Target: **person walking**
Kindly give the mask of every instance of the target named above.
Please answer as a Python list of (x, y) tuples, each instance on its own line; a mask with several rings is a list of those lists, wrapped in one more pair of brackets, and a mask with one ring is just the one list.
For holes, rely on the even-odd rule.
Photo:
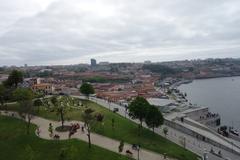
[(41, 132), (39, 127), (38, 126), (36, 132), (39, 137), (40, 133)]
[(165, 160), (167, 157), (166, 153), (163, 154)]
[(50, 132), (49, 136), (52, 137), (53, 133), (53, 127), (51, 123), (49, 123), (49, 127), (48, 131)]

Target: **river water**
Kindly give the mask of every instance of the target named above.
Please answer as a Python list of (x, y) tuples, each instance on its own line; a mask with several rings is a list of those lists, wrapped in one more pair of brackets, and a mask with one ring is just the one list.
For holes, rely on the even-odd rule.
[(240, 129), (240, 77), (229, 77), (225, 78), (219, 78), (199, 80), (195, 80), (191, 83), (187, 84), (184, 84), (178, 87), (182, 93), (187, 93), (187, 98), (192, 104), (196, 104), (201, 106), (205, 106), (209, 107), (210, 111), (215, 113), (219, 113), (221, 116), (222, 125), (226, 125), (233, 126), (238, 129)]

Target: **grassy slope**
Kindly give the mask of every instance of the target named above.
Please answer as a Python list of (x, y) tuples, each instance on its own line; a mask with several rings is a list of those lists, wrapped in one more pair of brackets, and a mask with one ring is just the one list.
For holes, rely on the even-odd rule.
[[(108, 160), (127, 160), (126, 156), (121, 156), (117, 154), (101, 148), (94, 146), (90, 151), (88, 148), (88, 144), (84, 142), (77, 140), (56, 141), (52, 141), (44, 140), (40, 139), (34, 135), (34, 127), (32, 124), (31, 130), (31, 134), (26, 136), (25, 131), (25, 122), (15, 119), (7, 117), (1, 116), (0, 117), (0, 159), (7, 160), (30, 160), (29, 154), (26, 150), (27, 146), (31, 146), (33, 155), (32, 159), (37, 160), (41, 160), (45, 159), (50, 160), (59, 160), (60, 153), (63, 148), (67, 150), (68, 155), (72, 152), (73, 158), (68, 160), (77, 160), (81, 159), (84, 160), (97, 160), (101, 159)], [(68, 148), (75, 148), (71, 149)]]
[[(160, 136), (156, 134), (154, 134), (150, 131), (146, 129), (143, 129), (141, 135), (137, 137), (138, 133), (138, 125), (133, 122), (119, 115), (114, 113), (99, 105), (93, 102), (87, 101), (83, 101), (84, 106), (89, 106), (91, 108), (95, 110), (95, 113), (100, 113), (104, 114), (104, 125), (99, 123), (95, 123), (93, 128), (94, 132), (114, 139), (123, 140), (131, 144), (134, 143), (140, 143), (142, 147), (159, 153), (166, 153), (168, 156), (176, 158), (180, 160), (197, 160), (197, 156), (191, 152)], [(81, 114), (86, 107), (83, 107), (79, 110), (73, 109), (67, 112), (65, 117), (68, 119), (78, 120), (82, 120)], [(41, 109), (39, 115), (46, 118), (56, 120), (60, 120), (56, 113), (47, 111), (48, 110)], [(112, 119), (116, 120), (115, 121), (115, 127), (116, 128), (112, 129)]]

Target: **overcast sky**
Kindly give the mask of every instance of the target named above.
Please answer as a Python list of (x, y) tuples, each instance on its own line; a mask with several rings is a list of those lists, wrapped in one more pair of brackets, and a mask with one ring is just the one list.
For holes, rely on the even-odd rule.
[(124, 62), (140, 62), (146, 60), (157, 61), (161, 61), (217, 57), (240, 57), (240, 0), (123, 0), (0, 0), (0, 65), (22, 65), (26, 63), (30, 65), (57, 64), (72, 64), (89, 62), (89, 58), (95, 58), (99, 61)]

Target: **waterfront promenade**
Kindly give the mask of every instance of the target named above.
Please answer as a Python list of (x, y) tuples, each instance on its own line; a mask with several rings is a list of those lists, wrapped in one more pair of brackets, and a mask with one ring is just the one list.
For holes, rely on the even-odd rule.
[[(197, 139), (196, 138), (189, 135), (181, 132), (175, 129), (168, 126), (165, 127), (168, 127), (169, 133), (166, 137), (168, 139), (173, 142), (177, 144), (182, 145), (181, 140), (183, 136), (184, 138), (186, 143), (185, 144), (186, 149), (187, 149), (201, 156), (206, 152), (208, 152), (208, 156), (212, 158), (208, 158), (213, 160), (217, 160), (224, 159), (215, 156), (210, 153), (209, 152), (212, 148), (215, 152), (221, 151), (222, 154), (225, 159), (230, 158), (231, 160), (235, 160), (240, 159), (240, 155), (237, 155), (218, 147)], [(91, 97), (90, 99), (98, 104), (103, 106), (108, 109), (113, 110), (114, 108), (118, 108), (120, 110), (117, 113), (137, 123), (139, 122), (130, 118), (125, 110), (125, 108), (117, 104), (113, 103), (109, 103), (108, 101), (102, 99), (94, 98), (96, 97)], [(190, 126), (185, 127), (189, 127), (196, 132), (200, 133), (213, 140), (233, 149), (237, 152), (240, 153), (240, 149), (236, 147), (235, 147), (230, 143), (226, 141), (225, 141), (217, 136), (208, 132), (204, 131), (199, 128), (194, 127)], [(162, 136), (164, 136), (162, 129), (166, 126), (162, 126), (161, 128), (156, 128), (156, 133)], [(83, 98), (85, 97), (79, 96), (76, 97)], [(146, 127), (147, 129), (147, 127), (144, 123), (144, 127)]]

